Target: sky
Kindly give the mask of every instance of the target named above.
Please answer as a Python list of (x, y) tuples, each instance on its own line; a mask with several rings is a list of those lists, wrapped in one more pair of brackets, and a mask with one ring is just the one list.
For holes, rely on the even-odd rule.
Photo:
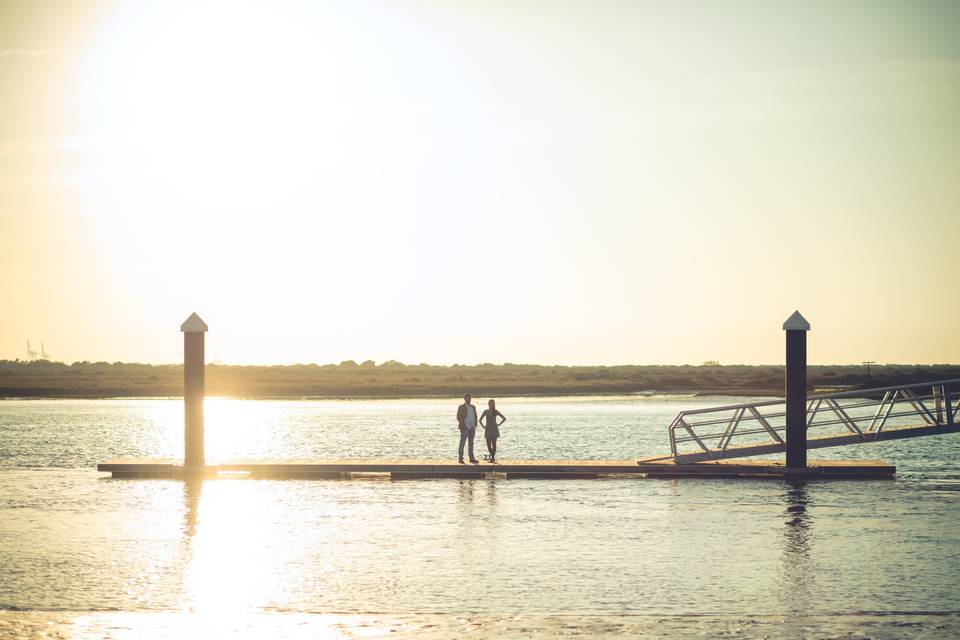
[(208, 323), (207, 360), (254, 365), (396, 359), (405, 363), (679, 364), (779, 364), (784, 357), (782, 322), (797, 308), (812, 324), (808, 345), (810, 363), (960, 363), (960, 3), (921, 1), (504, 2), (226, 1), (159, 2), (6, 0), (0, 4), (0, 358), (25, 358), (27, 339), (59, 361), (179, 362), (183, 356), (179, 324), (194, 310)]

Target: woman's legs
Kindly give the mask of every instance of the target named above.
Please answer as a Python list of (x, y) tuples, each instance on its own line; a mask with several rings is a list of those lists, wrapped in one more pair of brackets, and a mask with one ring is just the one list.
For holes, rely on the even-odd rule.
[(496, 446), (495, 448), (496, 440), (490, 437), (486, 437), (485, 439), (488, 451), (491, 457), (491, 458), (495, 457), (495, 452)]

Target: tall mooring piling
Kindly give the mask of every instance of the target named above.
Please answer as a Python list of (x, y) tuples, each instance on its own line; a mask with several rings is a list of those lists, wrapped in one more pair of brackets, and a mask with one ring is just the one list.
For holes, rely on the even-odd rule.
[(204, 341), (208, 326), (196, 313), (192, 313), (183, 323), (180, 328), (184, 335), (184, 404), (185, 418), (184, 465), (186, 469), (202, 469), (205, 464), (204, 439), (204, 414), (203, 409), (205, 390), (205, 364)]
[(806, 418), (807, 392), (807, 360), (806, 339), (807, 333), (810, 329), (810, 323), (796, 310), (783, 324), (783, 329), (786, 333), (786, 356), (785, 379), (786, 409), (786, 467), (791, 468), (802, 468), (807, 466), (807, 422)]

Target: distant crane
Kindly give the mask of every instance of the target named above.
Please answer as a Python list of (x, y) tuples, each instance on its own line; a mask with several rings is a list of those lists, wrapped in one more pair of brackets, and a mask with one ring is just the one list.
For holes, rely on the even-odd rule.
[(39, 354), (34, 350), (31, 347), (29, 340), (25, 343), (27, 344), (27, 357), (28, 361), (36, 360)]
[(41, 342), (41, 354), (40, 359), (45, 360), (45, 361), (50, 359), (50, 354), (49, 354), (45, 351), (45, 347), (43, 342)]
[(877, 364), (877, 362), (875, 361), (864, 361), (860, 364), (862, 364), (866, 365), (867, 369), (867, 377), (868, 381), (870, 381), (871, 375), (871, 365)]

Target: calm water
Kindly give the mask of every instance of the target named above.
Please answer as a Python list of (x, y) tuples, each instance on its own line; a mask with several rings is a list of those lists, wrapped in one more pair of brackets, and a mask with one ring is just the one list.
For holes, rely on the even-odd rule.
[[(738, 480), (423, 480), (283, 481), (224, 479), (196, 483), (150, 480), (114, 480), (95, 471), (96, 462), (119, 456), (182, 456), (182, 403), (170, 400), (0, 401), (0, 610), (0, 636), (183, 637), (187, 630), (262, 636), (443, 637), (469, 632), (476, 637), (716, 635), (898, 637), (939, 636), (960, 632), (960, 462), (960, 437), (951, 435), (814, 452), (813, 458), (884, 458), (899, 465), (895, 481), (789, 482)], [(208, 458), (456, 457), (455, 400), (345, 401), (213, 401), (206, 402)], [(727, 398), (621, 397), (502, 400), (498, 407), (509, 417), (501, 443), (500, 458), (628, 458), (666, 452), (666, 425), (678, 409), (744, 400)]]

